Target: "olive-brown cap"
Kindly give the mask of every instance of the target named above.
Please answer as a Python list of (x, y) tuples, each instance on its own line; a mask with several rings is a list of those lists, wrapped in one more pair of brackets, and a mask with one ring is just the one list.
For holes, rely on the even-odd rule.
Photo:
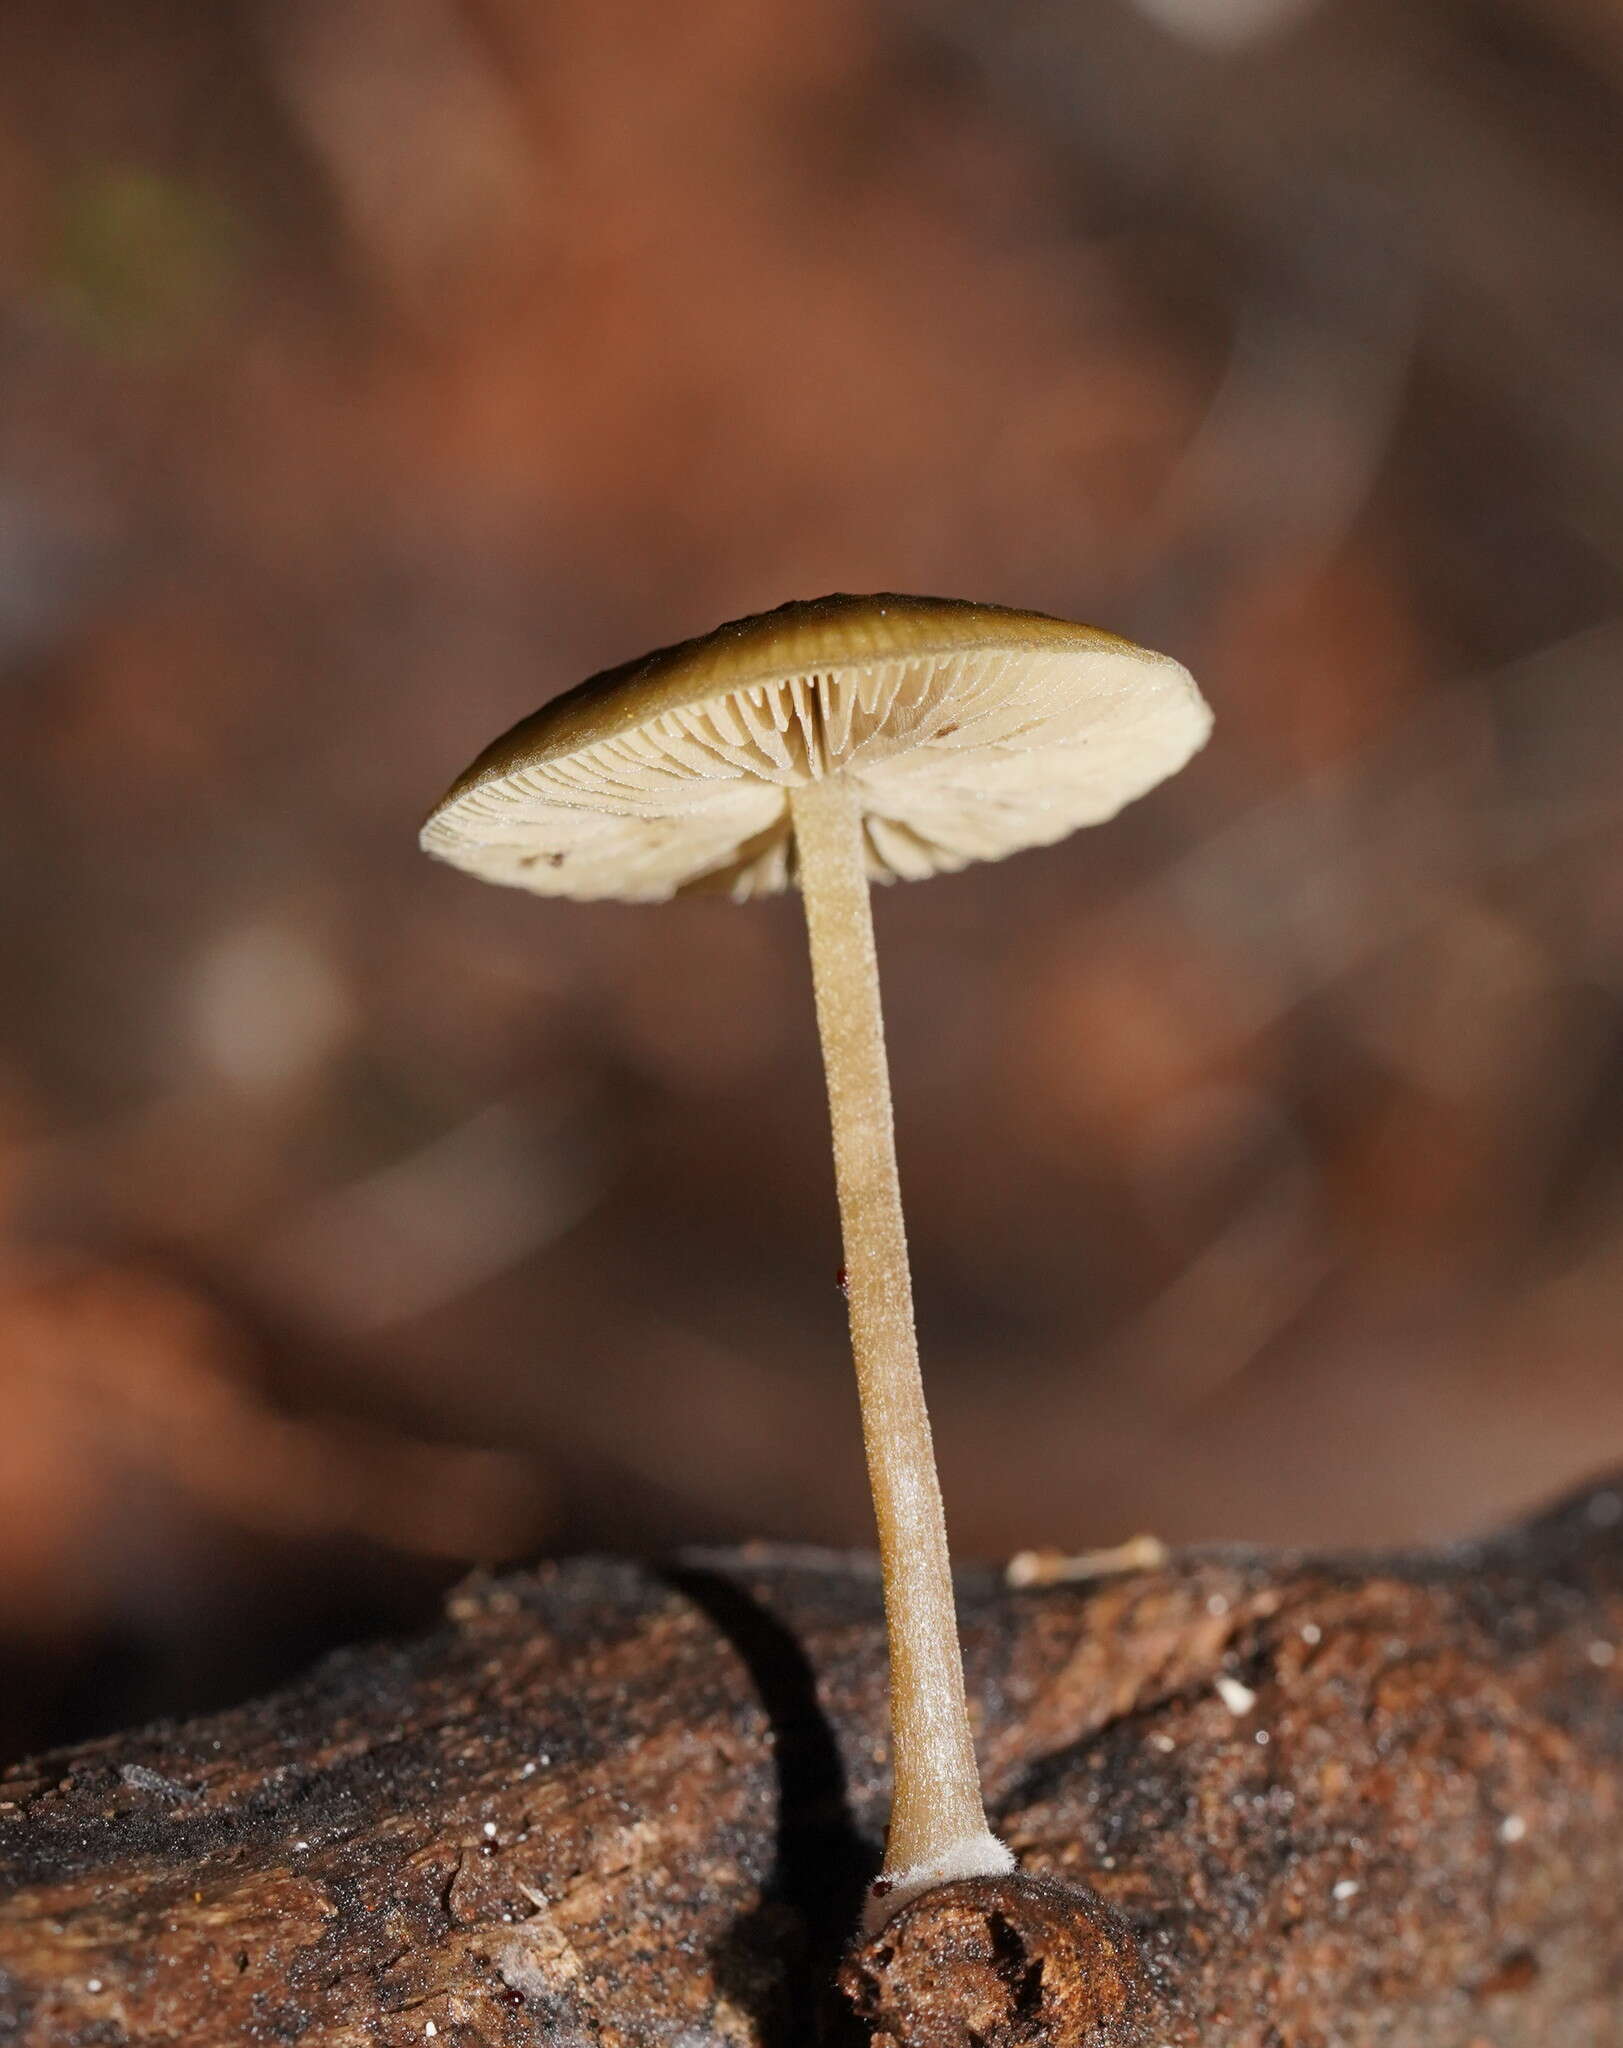
[(882, 594), (790, 603), (597, 675), (521, 722), (484, 751), (435, 808), (421, 834), (424, 850), (482, 877), (550, 895), (656, 901), (688, 888), (721, 888), (740, 898), (785, 888), (795, 873), (787, 794), (792, 786), (839, 771), (859, 787), (872, 878), (918, 878), (1047, 843), (1108, 817), (1182, 766), (1206, 739), (1212, 718), (1189, 673), (1175, 661), (1100, 630), (1034, 613), (960, 601)]

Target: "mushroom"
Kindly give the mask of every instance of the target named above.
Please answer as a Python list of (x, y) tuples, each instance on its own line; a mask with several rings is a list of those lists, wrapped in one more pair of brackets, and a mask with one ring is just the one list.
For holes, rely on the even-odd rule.
[(921, 878), (1052, 841), (1109, 816), (1183, 765), (1207, 738), (1211, 714), (1183, 666), (1103, 631), (1033, 613), (957, 601), (884, 594), (790, 603), (597, 675), (517, 725), (482, 754), (435, 808), (421, 835), (425, 851), (482, 877), (549, 895), (653, 901), (702, 887), (744, 899), (798, 883), (804, 899), (832, 1125), (852, 1341), (879, 1541), (890, 1655), (893, 1800), (882, 1871), (869, 1896), (870, 1929), (910, 1898), (944, 1880), (1009, 1872), (1014, 1859), (987, 1827), (968, 1714), (944, 1518), (918, 1361), (869, 900), (870, 881)]

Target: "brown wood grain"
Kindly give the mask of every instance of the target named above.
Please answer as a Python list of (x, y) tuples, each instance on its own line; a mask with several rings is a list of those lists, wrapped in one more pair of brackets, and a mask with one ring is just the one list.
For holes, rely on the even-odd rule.
[[(289, 1692), (183, 1726), (163, 1726), (35, 1760), (0, 1779), (0, 2040), (10, 2048), (287, 2042), (322, 2044), (798, 2044), (841, 2035), (828, 1990), (878, 1851), (887, 1794), (878, 1580), (863, 1557), (768, 1550), (695, 1555), (669, 1571), (589, 1558), (465, 1586), (436, 1634), (338, 1655)], [(1203, 2047), (1394, 2042), (1409, 2048), (1596, 2048), (1623, 2040), (1623, 1490), (1602, 1486), (1504, 1538), (1434, 1554), (1340, 1561), (1229, 1550), (1184, 1554), (1162, 1571), (1023, 1592), (976, 1572), (959, 1583), (965, 1645), (990, 1811), (1027, 1871), (1086, 1888), (1133, 1948), (1106, 2031), (1031, 2032), (1075, 1948), (1054, 1934), (1046, 1972), (1007, 1973), (1013, 2004), (982, 2041), (1133, 2038)], [(908, 2015), (896, 1990), (963, 1956), (924, 1916), (863, 1956), (871, 2023), (892, 2043), (969, 2042), (949, 2007)]]

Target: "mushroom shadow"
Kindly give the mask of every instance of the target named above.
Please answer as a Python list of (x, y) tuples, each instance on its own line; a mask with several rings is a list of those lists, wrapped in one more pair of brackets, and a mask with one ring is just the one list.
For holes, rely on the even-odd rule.
[[(723, 1571), (680, 1562), (659, 1573), (664, 1583), (698, 1608), (733, 1647), (744, 1664), (773, 1732), (778, 1797), (773, 1866), (758, 1907), (736, 1921), (715, 1958), (717, 1977), (733, 2000), (756, 2021), (767, 2048), (805, 2048), (813, 2038), (834, 2048), (866, 2039), (832, 1986), (839, 1960), (856, 1927), (867, 1887), (879, 1865), (879, 1847), (858, 1829), (848, 1801), (845, 1767), (834, 1731), (818, 1697), (815, 1674), (804, 1647), (788, 1625)], [(814, 2034), (805, 2023), (812, 2012), (818, 2016)]]

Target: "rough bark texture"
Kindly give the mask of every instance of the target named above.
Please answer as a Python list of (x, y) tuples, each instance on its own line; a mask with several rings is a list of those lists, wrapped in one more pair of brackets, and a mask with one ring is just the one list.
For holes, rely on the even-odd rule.
[[(0, 1781), (0, 2042), (11, 2044), (478, 2044), (779, 2044), (862, 2036), (827, 1996), (882, 1834), (886, 1788), (879, 1585), (863, 1559), (765, 1551), (694, 1558), (669, 1573), (590, 1559), (463, 1588), (445, 1629), (419, 1642), (341, 1654), (291, 1692), (223, 1715), (36, 1760)], [(993, 1820), (1032, 1872), (1095, 1894), (1070, 1921), (1054, 1887), (1014, 1885), (1000, 1902), (961, 1886), (911, 1907), (845, 1968), (879, 2040), (916, 2048), (979, 2043), (1107, 2041), (1306, 2048), (1600, 2048), (1623, 2037), (1623, 1493), (1603, 1487), (1505, 1539), (1431, 1556), (1345, 1562), (1206, 1552), (1133, 1577), (1013, 1593), (987, 1573), (960, 1582), (966, 1655)]]
[(979, 2048), (990, 2041), (1012, 2048), (1138, 2048), (1160, 2014), (1131, 1931), (1094, 1896), (1054, 1880), (1018, 1875), (948, 1883), (910, 1902), (876, 1938), (858, 1944), (842, 1968), (840, 1983), (878, 2048)]

